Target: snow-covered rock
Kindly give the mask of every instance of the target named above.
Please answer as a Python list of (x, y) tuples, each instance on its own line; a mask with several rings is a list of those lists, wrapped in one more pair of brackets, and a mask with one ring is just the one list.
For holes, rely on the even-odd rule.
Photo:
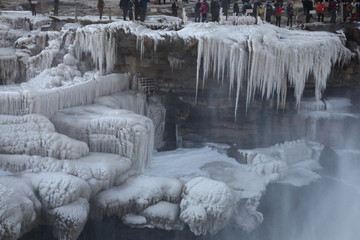
[(58, 112), (51, 120), (54, 124), (57, 131), (75, 139), (85, 142), (89, 145), (90, 151), (96, 152), (115, 153), (132, 160), (132, 165), (134, 169), (141, 169), (150, 165), (150, 159), (154, 144), (154, 126), (152, 122), (149, 118), (139, 115), (127, 110), (114, 109), (105, 107), (100, 105), (88, 105), (86, 106), (68, 108)]
[(202, 177), (198, 177), (186, 183), (182, 193), (182, 199), (180, 205), (181, 210), (180, 219), (189, 225), (191, 231), (197, 235), (209, 233), (214, 234), (227, 225), (233, 214), (236, 208), (236, 199), (232, 189), (228, 187), (225, 183)]
[(0, 168), (12, 173), (33, 172), (31, 173), (50, 172), (62, 172), (85, 180), (89, 185), (91, 190), (91, 194), (94, 195), (103, 190), (105, 190), (115, 185), (118, 185), (125, 181), (128, 177), (134, 174), (131, 170), (131, 161), (116, 154), (100, 153), (90, 153), (90, 154), (75, 161), (71, 160), (60, 160), (46, 157), (23, 155), (12, 155), (0, 154)]
[(4, 115), (0, 115), (0, 131), (2, 135), (0, 139), (0, 153), (19, 154), (35, 155), (46, 156), (61, 159), (77, 159), (89, 154), (89, 149), (86, 143), (75, 140), (56, 132), (52, 123), (44, 116), (35, 114), (33, 115), (16, 116)]
[(102, 192), (95, 196), (93, 200), (92, 213), (92, 218), (101, 219), (106, 216), (114, 216), (122, 217), (128, 214), (137, 214), (141, 212), (151, 205), (153, 205), (161, 201), (165, 201), (175, 203), (179, 201), (183, 185), (180, 181), (174, 178), (150, 176), (140, 175), (141, 176), (130, 177), (125, 183), (121, 185)]
[(40, 219), (42, 204), (36, 196), (34, 188), (29, 179), (20, 178), (19, 176), (6, 176), (4, 177), (0, 177), (0, 239), (8, 240), (17, 239), (24, 233), (30, 230), (37, 225)]

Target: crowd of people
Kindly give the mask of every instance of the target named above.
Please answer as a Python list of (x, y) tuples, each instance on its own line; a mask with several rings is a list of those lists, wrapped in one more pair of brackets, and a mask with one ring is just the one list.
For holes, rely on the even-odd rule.
[[(262, 16), (267, 22), (271, 23), (275, 17), (275, 24), (280, 27), (282, 15), (287, 17), (287, 26), (293, 26), (294, 16), (299, 16), (300, 4), (295, 7), (294, 2), (290, 1), (284, 3), (283, 0), (274, 0), (266, 2), (260, 2), (260, 0), (241, 0), (241, 4), (236, 0), (208, 0), (196, 0), (194, 8), (194, 22), (207, 22), (209, 21), (218, 22), (220, 17), (220, 9), (222, 9), (222, 13), (227, 21), (232, 4), (232, 10), (234, 16)], [(301, 0), (305, 23), (309, 23), (313, 19), (318, 22), (324, 22), (325, 15), (329, 17), (331, 23), (335, 23), (341, 17), (340, 21), (345, 22), (360, 21), (360, 0)], [(120, 0), (119, 6), (122, 11), (124, 20), (145, 21), (148, 3), (151, 0)], [(102, 19), (105, 4), (105, 0), (98, 0), (97, 6), (100, 19)], [(178, 0), (172, 0), (171, 9), (173, 16), (177, 17), (179, 6)], [(32, 15), (36, 15), (36, 10), (38, 1), (34, 0), (29, 0), (29, 3)], [(59, 4), (59, 0), (54, 0), (54, 16), (58, 15)], [(189, 5), (189, 0), (182, 0), (182, 3)], [(161, 0), (155, 0), (154, 4), (161, 4)], [(166, 4), (166, 0), (163, 0), (163, 4)]]
[[(324, 22), (325, 14), (330, 16), (330, 23), (336, 23), (338, 16), (343, 16), (342, 22), (351, 22), (360, 20), (360, 0), (346, 0), (342, 1), (334, 0), (310, 0), (302, 0), (302, 4), (304, 13), (305, 23), (309, 23), (312, 18), (317, 19), (318, 22)], [(287, 17), (286, 25), (292, 27), (293, 23), (294, 17), (300, 15), (298, 11), (302, 8), (294, 7), (294, 2), (290, 1), (284, 3), (283, 0), (277, 0), (266, 2), (261, 2), (258, 0), (253, 0), (252, 4), (249, 0), (242, 0), (242, 4), (241, 8), (237, 0), (234, 0), (233, 7), (233, 15), (238, 16), (241, 14), (245, 16), (264, 17), (267, 22), (272, 23), (274, 16), (275, 18), (275, 24), (280, 27), (282, 15)], [(229, 0), (211, 0), (209, 5), (206, 0), (197, 0), (194, 8), (195, 16), (195, 22), (207, 22), (209, 12), (211, 15), (211, 21), (219, 21), (219, 16), (220, 8), (222, 8), (224, 16), (227, 18), (230, 5)]]

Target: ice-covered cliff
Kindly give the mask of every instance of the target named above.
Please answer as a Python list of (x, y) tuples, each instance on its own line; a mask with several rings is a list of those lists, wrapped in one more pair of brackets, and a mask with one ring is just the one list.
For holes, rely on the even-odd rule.
[[(272, 182), (281, 182), (298, 186), (317, 179), (318, 160), (321, 144), (302, 141), (287, 142), (270, 148), (242, 151), (248, 164), (241, 164), (210, 148), (188, 150), (180, 149), (167, 153), (158, 153), (152, 158), (153, 149), (161, 146), (164, 132), (165, 109), (160, 98), (147, 96), (138, 86), (138, 69), (152, 61), (161, 61), (155, 57), (162, 50), (158, 47), (179, 42), (190, 49), (196, 46), (194, 70), (197, 76), (191, 80), (197, 91), (212, 80), (229, 84), (229, 96), (235, 90), (237, 106), (242, 89), (245, 93), (248, 105), (258, 92), (266, 99), (276, 97), (279, 106), (284, 104), (288, 86), (294, 86), (296, 99), (299, 104), (308, 77), (312, 76), (315, 83), (315, 98), (320, 99), (332, 67), (349, 61), (351, 55), (337, 34), (282, 29), (266, 24), (252, 25), (252, 23), (231, 25), (189, 23), (172, 28), (165, 17), (157, 30), (149, 25), (133, 22), (117, 21), (105, 24), (67, 24), (59, 31), (42, 32), (37, 24), (46, 22), (50, 19), (31, 19), (19, 21), (22, 29), (14, 32), (16, 20), (7, 13), (3, 13), (0, 34), (7, 37), (0, 55), (0, 102), (0, 170), (0, 204), (0, 239), (16, 239), (39, 224), (53, 225), (53, 234), (60, 239), (77, 239), (89, 216), (98, 219), (115, 214), (130, 226), (148, 226), (166, 229), (182, 229), (186, 223), (195, 234), (214, 234), (230, 223), (246, 231), (253, 231), (264, 219), (257, 208), (267, 185)], [(119, 37), (120, 33), (135, 40), (136, 56), (140, 61), (126, 68), (122, 64), (132, 51), (124, 52), (128, 43)], [(169, 54), (166, 58), (170, 70), (181, 69), (185, 60)], [(19, 74), (11, 69), (20, 69)]]

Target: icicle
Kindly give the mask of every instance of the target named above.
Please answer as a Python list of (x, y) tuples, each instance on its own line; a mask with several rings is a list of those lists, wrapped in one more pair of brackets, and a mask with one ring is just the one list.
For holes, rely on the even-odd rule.
[(202, 55), (204, 50), (204, 41), (201, 37), (199, 40), (198, 38), (197, 55), (197, 62), (196, 79), (196, 88), (195, 103), (197, 103), (198, 92), (199, 80), (199, 76), (201, 64)]
[(182, 8), (182, 16), (183, 24), (187, 24), (188, 19), (186, 13), (186, 9), (184, 8), (186, 7)]

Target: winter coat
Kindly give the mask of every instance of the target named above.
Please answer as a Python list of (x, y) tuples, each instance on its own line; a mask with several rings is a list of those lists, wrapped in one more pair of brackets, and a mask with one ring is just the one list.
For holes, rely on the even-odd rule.
[(195, 5), (194, 10), (196, 14), (197, 12), (200, 13), (201, 3), (199, 2), (198, 1)]
[(220, 7), (219, 3), (215, 0), (212, 0), (210, 6), (211, 13), (214, 14), (219, 13)]
[(280, 17), (282, 15), (282, 11), (286, 9), (281, 7), (276, 7), (275, 10), (275, 16)]
[(146, 10), (147, 8), (147, 2), (148, 4), (149, 0), (140, 0), (140, 9), (142, 10)]
[(104, 7), (105, 4), (103, 0), (99, 0), (97, 6), (97, 7), (99, 11), (103, 11)]
[(233, 12), (237, 14), (238, 12), (239, 14), (239, 7), (238, 3), (234, 3), (233, 6)]
[(201, 4), (200, 11), (201, 9), (201, 14), (206, 14), (208, 12), (209, 8), (209, 6), (207, 2), (202, 2)]
[(327, 9), (328, 7), (328, 6), (321, 2), (320, 2), (316, 5), (316, 9), (317, 13), (321, 13), (320, 14), (324, 13), (326, 7)]
[(129, 8), (129, 0), (120, 0), (119, 6), (121, 9), (125, 9)]
[(336, 12), (338, 7), (338, 3), (335, 1), (330, 1), (329, 4), (329, 8), (330, 12)]
[(286, 11), (287, 15), (294, 15), (295, 10), (294, 10), (292, 2), (291, 4), (290, 2), (287, 6)]

